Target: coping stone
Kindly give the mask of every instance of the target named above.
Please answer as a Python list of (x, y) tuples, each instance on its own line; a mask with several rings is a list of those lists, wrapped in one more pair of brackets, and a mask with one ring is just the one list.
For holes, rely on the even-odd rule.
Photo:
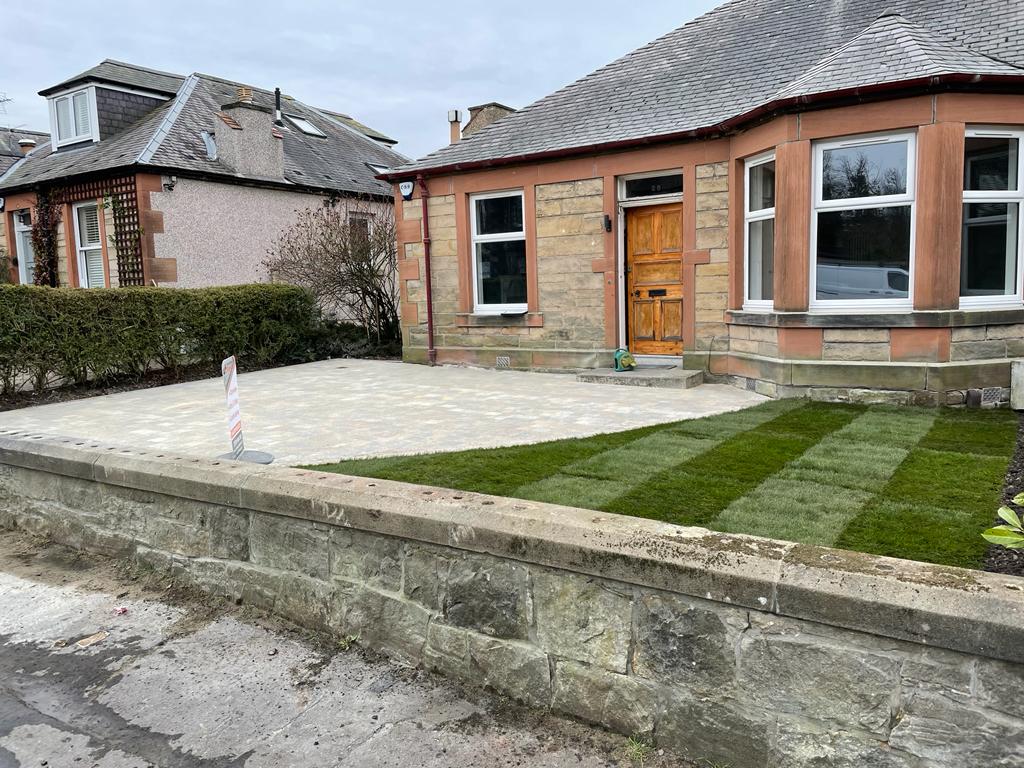
[(140, 452), (78, 446), (70, 448), (67, 439), (0, 434), (0, 463), (123, 487), (210, 502), (464, 550), (778, 614), (1016, 662), (1024, 642), (1024, 579), (732, 534), (574, 508), (401, 483), (286, 468), (171, 457), (160, 458)]

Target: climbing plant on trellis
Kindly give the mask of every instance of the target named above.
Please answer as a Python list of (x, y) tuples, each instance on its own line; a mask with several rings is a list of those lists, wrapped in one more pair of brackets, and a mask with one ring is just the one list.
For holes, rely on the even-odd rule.
[(65, 188), (65, 201), (69, 203), (102, 198), (104, 207), (110, 210), (114, 224), (113, 233), (108, 233), (108, 238), (116, 250), (117, 258), (118, 282), (120, 286), (140, 286), (145, 284), (142, 253), (142, 230), (138, 207), (138, 197), (135, 176), (127, 176), (86, 182)]

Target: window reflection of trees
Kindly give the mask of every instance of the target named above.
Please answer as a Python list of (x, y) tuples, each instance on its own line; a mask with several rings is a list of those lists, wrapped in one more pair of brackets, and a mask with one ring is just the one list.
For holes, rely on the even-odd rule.
[(907, 171), (891, 165), (879, 170), (865, 152), (861, 151), (852, 157), (847, 153), (825, 151), (823, 161), (823, 200), (833, 200), (898, 195), (905, 194), (907, 187)]

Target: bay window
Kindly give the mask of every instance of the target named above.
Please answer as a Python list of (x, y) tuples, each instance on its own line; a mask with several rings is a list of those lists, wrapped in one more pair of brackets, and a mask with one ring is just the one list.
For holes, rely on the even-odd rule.
[(746, 172), (744, 222), (745, 228), (745, 293), (744, 308), (767, 310), (772, 309), (774, 272), (775, 190), (775, 155), (766, 155), (746, 161)]
[(966, 308), (996, 307), (1019, 304), (1021, 299), (1020, 243), (1023, 237), (1021, 207), (1024, 202), (1024, 190), (1020, 181), (1024, 168), (1020, 144), (1024, 131), (969, 129), (966, 134), (960, 280), (960, 306)]
[(815, 146), (814, 205), (812, 232), (811, 308), (819, 309), (868, 311), (873, 310), (908, 309), (912, 306), (913, 230), (915, 210), (915, 135), (897, 134), (823, 143)]
[(470, 208), (473, 269), (474, 311), (479, 314), (507, 314), (526, 313), (527, 307), (526, 246), (523, 195), (521, 191), (506, 192), (471, 195)]

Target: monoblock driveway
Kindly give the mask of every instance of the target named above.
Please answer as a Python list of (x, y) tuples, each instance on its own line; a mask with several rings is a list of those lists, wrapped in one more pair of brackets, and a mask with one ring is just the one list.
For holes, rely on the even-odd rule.
[[(302, 464), (369, 456), (397, 455), (522, 444), (615, 431), (738, 410), (765, 400), (758, 395), (728, 386), (706, 384), (688, 391), (579, 383), (572, 375), (425, 366), (397, 362), (347, 359), (333, 360), (243, 374), (238, 378), (246, 447), (271, 452), (277, 463)], [(153, 448), (209, 458), (229, 450), (223, 386), (216, 378), (0, 413), (0, 429), (19, 429), (84, 438), (130, 447)]]

